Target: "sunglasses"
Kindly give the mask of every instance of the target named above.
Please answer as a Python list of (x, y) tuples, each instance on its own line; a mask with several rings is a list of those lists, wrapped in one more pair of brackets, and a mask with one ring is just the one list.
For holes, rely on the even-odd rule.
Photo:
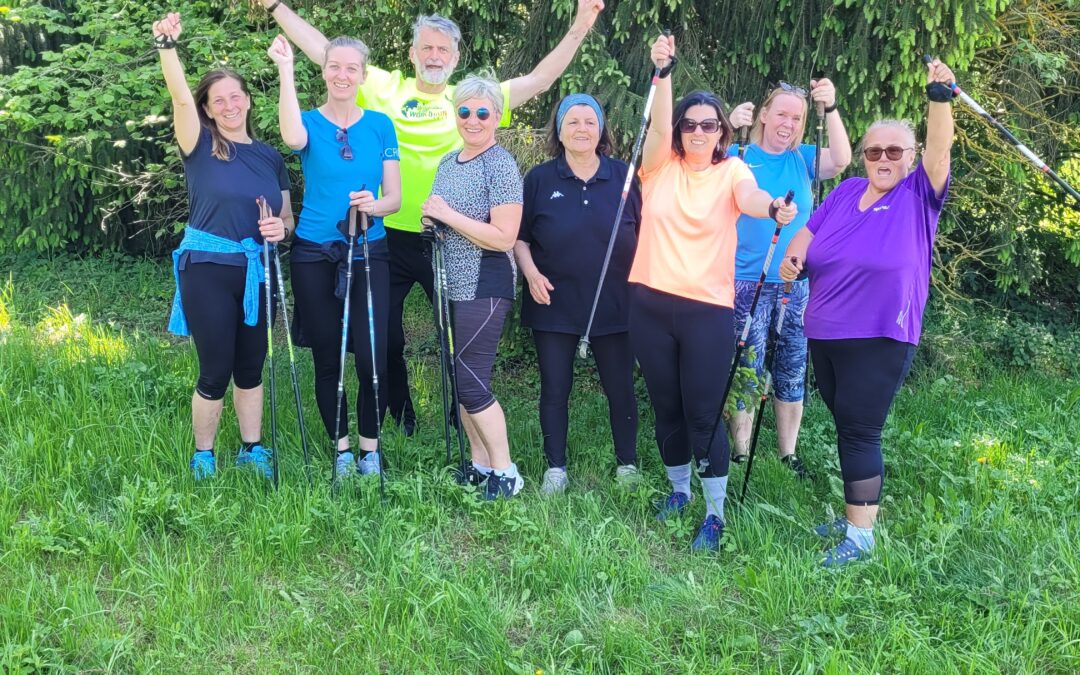
[(347, 130), (343, 128), (339, 128), (336, 133), (336, 141), (343, 144), (340, 150), (340, 155), (343, 160), (349, 161), (353, 160), (353, 152), (351, 147), (348, 142)]
[(808, 91), (801, 87), (782, 81), (780, 81), (775, 87), (785, 92), (794, 94), (801, 97), (805, 97), (808, 96)]
[[(485, 121), (491, 116), (491, 112), (488, 108), (480, 107), (475, 110), (475, 114), (478, 120)], [(460, 106), (457, 111), (458, 117), (463, 120), (468, 120), (474, 111), (466, 106)]]
[(907, 150), (911, 150), (914, 148), (908, 148), (892, 145), (884, 148), (877, 146), (867, 147), (863, 149), (863, 155), (869, 161), (876, 161), (880, 160), (883, 153), (889, 160), (894, 161), (899, 160)]
[(703, 133), (716, 133), (720, 128), (720, 123), (718, 119), (712, 118), (699, 121), (687, 118), (681, 118), (678, 124), (680, 131), (684, 133), (692, 133), (700, 126)]

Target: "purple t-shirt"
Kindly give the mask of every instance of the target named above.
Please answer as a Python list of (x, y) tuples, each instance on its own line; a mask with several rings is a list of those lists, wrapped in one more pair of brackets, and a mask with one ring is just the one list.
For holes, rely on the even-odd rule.
[(940, 214), (948, 189), (948, 180), (940, 198), (936, 194), (920, 161), (916, 169), (865, 211), (860, 211), (859, 202), (868, 184), (868, 179), (861, 177), (847, 179), (834, 189), (809, 220), (807, 228), (814, 236), (806, 256), (810, 297), (804, 317), (805, 336), (814, 340), (885, 337), (917, 345), (922, 329), (922, 317), (928, 295), (932, 249)]

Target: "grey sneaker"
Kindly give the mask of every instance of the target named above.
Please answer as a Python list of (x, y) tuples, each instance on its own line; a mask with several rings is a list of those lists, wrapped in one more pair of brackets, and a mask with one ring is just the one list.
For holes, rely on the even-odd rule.
[(628, 490), (632, 490), (642, 483), (643, 476), (634, 464), (627, 464), (625, 465), (619, 465), (616, 470), (615, 481), (618, 486)]
[(562, 468), (550, 468), (545, 472), (541, 488), (541, 494), (545, 496), (551, 496), (564, 492), (568, 484), (568, 475), (566, 469)]

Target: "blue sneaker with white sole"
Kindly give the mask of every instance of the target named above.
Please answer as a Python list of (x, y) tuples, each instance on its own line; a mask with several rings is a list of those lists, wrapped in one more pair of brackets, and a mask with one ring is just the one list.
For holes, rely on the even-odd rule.
[(378, 451), (368, 453), (357, 462), (357, 467), (361, 476), (372, 475), (378, 475), (381, 471), (381, 465)]
[(194, 480), (197, 481), (212, 477), (216, 474), (216, 461), (214, 453), (210, 451), (198, 451), (193, 454), (189, 464), (190, 469), (193, 472)]
[(825, 558), (822, 563), (823, 568), (834, 569), (845, 565), (849, 563), (869, 558), (870, 556), (870, 551), (859, 548), (855, 541), (847, 537), (827, 553)]
[(663, 521), (675, 516), (681, 516), (691, 499), (690, 495), (680, 492), (673, 492), (664, 500), (657, 504), (657, 520)]
[(257, 443), (249, 450), (245, 450), (242, 446), (239, 450), (236, 459), (236, 466), (241, 467), (252, 465), (263, 474), (266, 479), (273, 479), (273, 450), (262, 446)]
[(708, 515), (701, 526), (697, 535), (692, 543), (692, 550), (696, 552), (702, 551), (709, 552), (718, 552), (720, 543), (724, 533), (724, 522), (720, 520), (718, 516), (714, 515)]

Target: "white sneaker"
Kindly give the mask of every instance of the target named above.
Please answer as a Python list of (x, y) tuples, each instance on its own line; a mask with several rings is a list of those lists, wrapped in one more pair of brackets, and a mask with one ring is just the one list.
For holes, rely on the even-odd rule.
[(545, 496), (552, 496), (564, 492), (568, 484), (568, 474), (566, 470), (562, 468), (550, 468), (545, 472), (541, 488), (541, 494)]
[(627, 465), (619, 465), (616, 470), (615, 478), (616, 484), (624, 489), (631, 490), (635, 489), (643, 481), (643, 476), (635, 465), (629, 464)]

